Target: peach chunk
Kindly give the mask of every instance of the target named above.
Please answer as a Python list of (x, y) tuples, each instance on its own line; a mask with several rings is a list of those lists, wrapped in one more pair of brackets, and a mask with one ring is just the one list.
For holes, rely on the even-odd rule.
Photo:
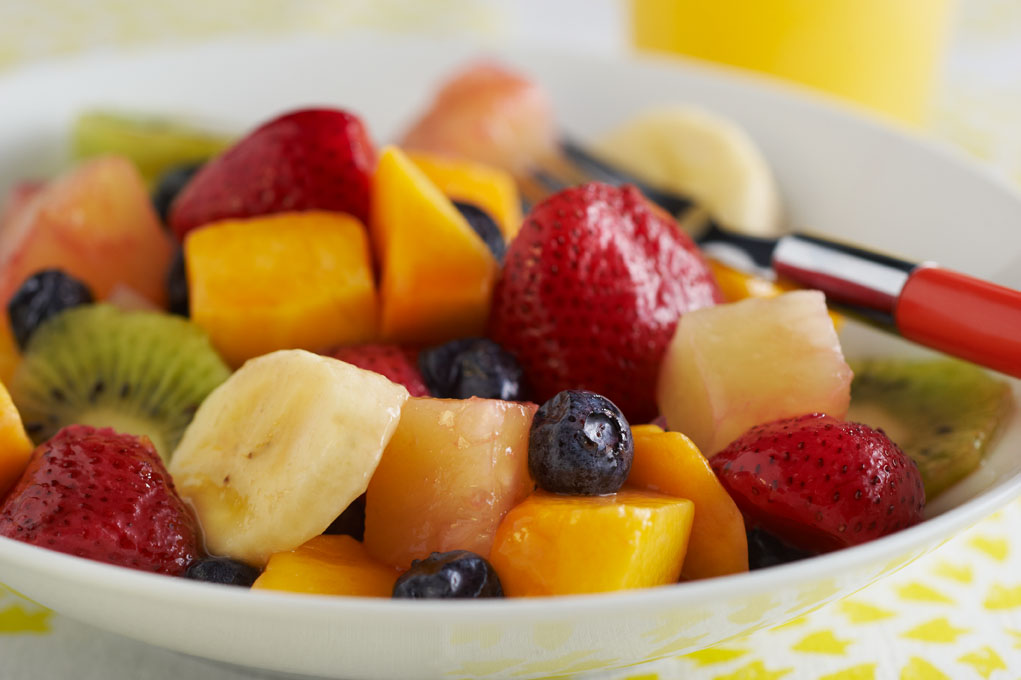
[(655, 425), (632, 426), (634, 441), (634, 459), (627, 483), (632, 486), (690, 500), (694, 503), (695, 514), (682, 573), (684, 579), (698, 579), (748, 571), (748, 546), (743, 518), (736, 504), (718, 480), (708, 461), (689, 438), (679, 432), (664, 432)]
[(373, 244), (380, 267), (381, 333), (386, 342), (435, 343), (457, 338), (482, 335), (488, 315), (498, 265), (488, 248), (446, 196), (398, 149), (390, 147), (382, 150), (373, 185), (371, 232)]
[(314, 594), (379, 597), (390, 597), (395, 581), (401, 572), (372, 560), (361, 543), (349, 535), (322, 535), (313, 538), (292, 551), (276, 553), (269, 558), (264, 571), (251, 588)]
[(464, 549), (487, 555), (497, 526), (505, 513), (534, 488), (527, 470), (528, 435), (536, 405), (477, 398), (466, 400), (411, 398), (405, 404), (396, 430), (368, 486), (366, 501), (365, 544), (372, 557), (405, 570), (413, 559), (427, 557), (431, 552)]
[(46, 185), (15, 213), (4, 227), (0, 247), (0, 302), (6, 303), (24, 280), (41, 269), (59, 268), (88, 284), (98, 299), (105, 299), (118, 284), (127, 285), (158, 305), (165, 304), (165, 278), (172, 254), (169, 238), (160, 226), (142, 179), (130, 161), (109, 155), (86, 162)]
[(676, 582), (681, 572), (692, 524), (694, 507), (691, 501), (644, 491), (624, 490), (612, 496), (564, 496), (537, 492), (509, 511), (497, 530), (490, 557), (507, 596), (540, 596), (603, 592), (657, 586)]
[(522, 219), (520, 198), (515, 181), (511, 175), (495, 167), (442, 155), (423, 152), (408, 152), (408, 157), (446, 196), (455, 201), (471, 203), (487, 212), (497, 223), (507, 241), (513, 238), (520, 228)]
[(471, 65), (453, 76), (440, 88), (430, 108), (405, 135), (402, 145), (407, 148), (451, 155), (500, 167), (514, 174), (522, 173), (555, 148), (555, 128), (552, 105), (547, 93), (537, 84), (497, 64), (480, 62)]
[(248, 359), (280, 349), (320, 350), (332, 346), (370, 341), (376, 336), (377, 306), (370, 254), (365, 228), (356, 218), (340, 213), (309, 211), (218, 222), (189, 234), (184, 244), (192, 320), (207, 331), (214, 345), (228, 363), (236, 367)]
[(818, 291), (801, 290), (766, 298), (754, 298), (689, 312), (682, 317), (661, 364), (657, 388), (657, 402), (671, 430), (686, 433), (704, 454), (710, 457), (754, 425), (806, 413), (821, 412), (842, 419), (849, 405), (852, 373), (843, 356), (832, 319), (827, 312), (824, 295)]
[(0, 383), (0, 499), (10, 489), (21, 476), (27, 464), (34, 448), (26, 433), (19, 414), (6, 388)]

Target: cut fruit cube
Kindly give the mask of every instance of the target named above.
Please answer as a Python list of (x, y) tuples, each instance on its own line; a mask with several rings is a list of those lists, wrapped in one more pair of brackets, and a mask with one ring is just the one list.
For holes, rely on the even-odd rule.
[(770, 298), (754, 298), (690, 312), (682, 317), (661, 364), (656, 400), (671, 430), (686, 433), (705, 455), (712, 456), (754, 425), (817, 411), (842, 420), (849, 406), (852, 372), (843, 357), (832, 319), (828, 316), (824, 295), (818, 291), (794, 291)]
[(236, 367), (250, 358), (281, 349), (321, 350), (327, 347), (371, 341), (376, 335), (377, 305), (369, 247), (365, 228), (356, 218), (340, 213), (309, 211), (218, 222), (189, 234), (184, 245), (192, 320), (206, 330), (215, 346), (228, 363)]
[(633, 426), (634, 456), (627, 485), (691, 500), (694, 504), (695, 514), (682, 573), (684, 579), (700, 579), (748, 571), (748, 547), (744, 522), (740, 510), (717, 478), (708, 461), (689, 438), (678, 432), (664, 432), (655, 425)]
[(513, 177), (499, 168), (443, 155), (409, 151), (408, 158), (451, 200), (473, 204), (482, 209), (495, 219), (507, 241), (511, 240), (520, 229), (522, 218), (520, 197)]
[(380, 268), (381, 334), (386, 342), (436, 343), (458, 338), (483, 335), (498, 265), (489, 249), (452, 203), (399, 149), (388, 147), (381, 154), (373, 186), (371, 236)]
[(97, 299), (105, 299), (118, 284), (127, 285), (157, 305), (164, 306), (166, 297), (164, 278), (173, 252), (169, 238), (160, 226), (142, 179), (128, 160), (110, 156), (87, 162), (48, 184), (6, 225), (0, 245), (0, 302), (5, 304), (28, 277), (42, 269), (58, 268), (87, 284)]
[(7, 313), (3, 313), (0, 317), (0, 384), (9, 385), (20, 362), (21, 357), (12, 332), (10, 326)]
[(187, 163), (201, 162), (224, 150), (232, 141), (231, 137), (204, 128), (196, 124), (157, 117), (94, 111), (82, 114), (75, 120), (71, 132), (71, 144), (74, 157), (80, 159), (109, 154), (122, 155), (133, 162), (147, 182), (151, 182), (168, 169)]
[[(772, 280), (728, 266), (710, 257), (706, 260), (719, 286), (726, 302), (735, 302), (751, 297), (775, 297), (786, 292), (802, 289), (798, 285), (786, 280)], [(834, 322), (835, 328), (839, 329), (842, 318), (839, 314), (831, 310), (829, 313)]]
[(644, 491), (625, 490), (610, 496), (563, 496), (537, 492), (515, 507), (507, 514), (497, 530), (490, 558), (507, 596), (540, 596), (604, 592), (664, 585), (676, 582), (681, 572), (695, 509), (691, 501)]
[(507, 510), (526, 497), (533, 487), (527, 468), (529, 430), (537, 405), (476, 398), (466, 400), (413, 398), (404, 405), (401, 420), (369, 484), (366, 499), (365, 546), (375, 559), (405, 570), (413, 560), (427, 557), (430, 553), (461, 549), (487, 555), (497, 527)]
[(13, 487), (24, 471), (34, 448), (25, 430), (19, 414), (6, 388), (0, 383), (0, 498)]
[(272, 554), (291, 550), (322, 533), (365, 490), (400, 417), (408, 392), (379, 374), (301, 350), (283, 350), (250, 360), (203, 401), (168, 466), (180, 494), (192, 504), (202, 525), (209, 553), (227, 556), (262, 568)]
[(371, 559), (362, 544), (350, 536), (340, 535), (322, 535), (313, 538), (294, 550), (274, 554), (268, 560), (265, 570), (251, 588), (314, 594), (375, 597), (391, 597), (394, 584), (400, 572), (393, 568), (378, 563)]

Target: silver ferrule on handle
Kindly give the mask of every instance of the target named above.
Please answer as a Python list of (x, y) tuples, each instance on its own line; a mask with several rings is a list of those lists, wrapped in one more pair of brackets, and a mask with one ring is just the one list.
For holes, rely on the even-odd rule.
[(873, 322), (894, 327), (894, 312), (897, 300), (911, 273), (918, 264), (827, 240), (801, 234), (782, 236), (777, 242), (772, 258), (772, 266), (777, 275), (804, 286), (824, 291), (828, 301)]

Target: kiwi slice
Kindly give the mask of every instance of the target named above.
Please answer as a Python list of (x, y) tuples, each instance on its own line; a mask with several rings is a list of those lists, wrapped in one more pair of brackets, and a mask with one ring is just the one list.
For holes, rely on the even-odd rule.
[(850, 362), (855, 375), (851, 387), (851, 405), (846, 419), (880, 428), (917, 463), (929, 501), (977, 468), (999, 428), (1012, 408), (1013, 398), (1009, 385), (973, 365), (953, 359), (918, 360), (885, 358)]
[(9, 389), (29, 434), (37, 444), (49, 439), (61, 428), (72, 423), (113, 427), (117, 432), (148, 436), (164, 459), (168, 460), (202, 400), (231, 373), (214, 349), (203, 331), (185, 319), (156, 312), (124, 311), (105, 303), (71, 308), (45, 321), (30, 338)]
[(163, 118), (97, 111), (81, 114), (74, 122), (71, 133), (72, 155), (78, 159), (107, 154), (123, 155), (133, 161), (147, 182), (151, 183), (166, 170), (183, 164), (204, 161), (220, 152), (233, 142), (231, 137), (205, 129), (191, 123)]

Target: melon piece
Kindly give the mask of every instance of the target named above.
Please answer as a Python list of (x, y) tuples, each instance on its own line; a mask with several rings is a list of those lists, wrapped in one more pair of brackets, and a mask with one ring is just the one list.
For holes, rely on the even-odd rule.
[(319, 351), (332, 346), (373, 341), (377, 325), (377, 302), (368, 239), (363, 225), (355, 218), (341, 213), (308, 211), (223, 221), (189, 233), (184, 244), (192, 321), (207, 331), (214, 345), (228, 363), (236, 367), (248, 359), (280, 349), (297, 348)]
[(402, 147), (447, 155), (472, 160), (501, 168), (513, 174), (524, 173), (539, 160), (555, 150), (555, 127), (552, 104), (547, 94), (541, 87), (522, 76), (494, 63), (480, 62), (471, 65), (453, 76), (441, 86), (431, 106), (403, 137)]
[(497, 525), (509, 509), (528, 495), (534, 486), (527, 472), (528, 436), (536, 405), (475, 398), (467, 400), (412, 398), (404, 404), (400, 422), (369, 484), (366, 497), (365, 543), (370, 555), (383, 562), (406, 570), (413, 559), (428, 557), (430, 553), (462, 549), (488, 555)]
[(508, 242), (515, 236), (520, 228), (522, 219), (520, 198), (515, 181), (511, 175), (495, 167), (442, 155), (410, 151), (408, 157), (447, 197), (455, 201), (473, 204), (487, 212), (497, 223)]
[(394, 568), (383, 565), (371, 559), (362, 544), (352, 537), (344, 535), (322, 535), (313, 538), (292, 551), (276, 553), (269, 558), (264, 571), (255, 582), (251, 588), (313, 594), (376, 597), (391, 597), (394, 584), (400, 572)]
[(823, 293), (804, 289), (769, 298), (755, 298), (693, 311), (683, 315), (661, 365), (657, 388), (657, 401), (670, 429), (685, 433), (707, 457), (713, 455), (754, 425), (818, 411), (842, 420), (849, 406), (852, 372), (844, 359), (832, 319), (828, 315)]
[(381, 334), (386, 342), (438, 343), (457, 338), (482, 335), (487, 321), (491, 296), (497, 272), (497, 264), (489, 249), (447, 197), (398, 149), (389, 146), (381, 154), (373, 185), (371, 231), (373, 246), (380, 266)]
[(0, 244), (0, 302), (5, 304), (26, 278), (42, 269), (58, 268), (87, 284), (97, 299), (105, 299), (118, 284), (125, 284), (159, 306), (165, 306), (165, 276), (173, 252), (169, 238), (160, 225), (141, 177), (130, 161), (110, 155), (85, 163), (46, 185), (6, 226)]
[(18, 412), (6, 388), (0, 383), (0, 499), (18, 481), (26, 467), (34, 447), (25, 430)]
[(676, 582), (681, 572), (694, 514), (692, 501), (645, 491), (623, 490), (611, 496), (564, 496), (537, 492), (511, 510), (497, 529), (490, 560), (498, 574), (506, 596), (542, 596), (604, 592), (664, 585)]
[(654, 425), (633, 426), (634, 455), (627, 485), (691, 500), (694, 504), (695, 514), (682, 573), (682, 578), (694, 580), (748, 571), (748, 550), (745, 526), (740, 510), (717, 478), (708, 461), (689, 438), (678, 432), (666, 432)]

